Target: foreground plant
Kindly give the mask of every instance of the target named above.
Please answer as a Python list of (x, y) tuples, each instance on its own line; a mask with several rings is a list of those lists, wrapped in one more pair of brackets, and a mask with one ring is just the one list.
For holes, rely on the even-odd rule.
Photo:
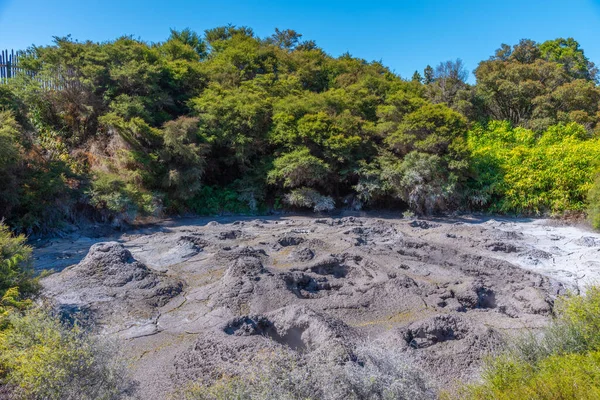
[(38, 287), (30, 262), (31, 248), (25, 244), (24, 236), (12, 236), (6, 225), (0, 224), (0, 398), (15, 399), (75, 400), (94, 399), (112, 400), (122, 398), (131, 387), (123, 362), (117, 355), (117, 349), (109, 342), (96, 337), (77, 325), (66, 325), (48, 309), (34, 305), (33, 300)]
[(480, 399), (530, 399), (534, 400), (569, 399), (600, 399), (600, 286), (589, 287), (584, 296), (570, 296), (559, 300), (556, 305), (557, 317), (541, 336), (530, 334), (515, 341), (509, 351), (489, 360), (481, 382), (465, 388), (460, 394), (459, 398)]
[(404, 400), (435, 399), (436, 395), (423, 373), (412, 365), (405, 355), (395, 350), (383, 347), (376, 343), (366, 343), (357, 347), (353, 352), (353, 359), (349, 360), (347, 356), (332, 354), (305, 354), (301, 357), (293, 355), (276, 355), (256, 364), (242, 377), (225, 377), (209, 385), (195, 384), (175, 396), (189, 400), (223, 400), (227, 399), (250, 400), (265, 400), (269, 399), (292, 400), (339, 400), (343, 399), (358, 400), (393, 399)]

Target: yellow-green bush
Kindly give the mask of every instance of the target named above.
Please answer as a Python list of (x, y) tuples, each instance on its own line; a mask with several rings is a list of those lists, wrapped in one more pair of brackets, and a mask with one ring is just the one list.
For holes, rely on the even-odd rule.
[(120, 398), (127, 388), (126, 374), (112, 347), (106, 343), (95, 338), (79, 327), (64, 325), (47, 310), (39, 307), (32, 307), (32, 297), (36, 294), (37, 285), (30, 262), (31, 248), (25, 244), (25, 236), (13, 236), (5, 225), (0, 222), (0, 397), (14, 399), (91, 399), (113, 399)]
[(600, 399), (600, 286), (589, 287), (584, 296), (570, 296), (559, 300), (556, 305), (557, 318), (544, 332), (542, 336), (529, 335), (518, 339), (511, 345), (510, 350), (488, 361), (481, 383), (466, 387), (459, 395), (460, 398), (473, 399), (496, 399), (501, 400), (518, 399), (545, 400), (564, 399)]
[(574, 354), (550, 356), (535, 366), (517, 363), (507, 363), (493, 372), (486, 380), (486, 384), (471, 388), (468, 398), (486, 400), (494, 399), (503, 400), (523, 399), (550, 400), (560, 399), (565, 400), (591, 400), (600, 398), (600, 352), (596, 351), (585, 354)]
[(31, 252), (31, 248), (25, 244), (25, 237), (21, 235), (19, 236), (12, 236), (7, 226), (0, 221), (0, 330), (5, 323), (5, 319), (13, 309), (22, 309), (29, 305), (29, 302), (21, 298), (21, 294), (31, 294), (36, 288), (36, 282), (33, 277), (33, 271), (29, 262)]
[(588, 193), (592, 186), (594, 173), (600, 162), (600, 138), (589, 138), (584, 127), (576, 123), (554, 125), (540, 134), (524, 128), (514, 128), (507, 122), (493, 121), (486, 126), (478, 125), (469, 132), (468, 143), (472, 159), (472, 167), (476, 175), (471, 199), (473, 203), (489, 207), (490, 211), (525, 213), (529, 214), (550, 213), (561, 213), (567, 211), (583, 211), (586, 207)]
[(587, 212), (593, 227), (596, 229), (600, 229), (600, 174), (598, 174), (593, 185), (588, 194), (588, 207)]
[(121, 363), (114, 355), (112, 347), (88, 334), (77, 326), (68, 327), (42, 309), (31, 309), (24, 314), (14, 313), (9, 317), (9, 328), (0, 331), (0, 383), (14, 388), (10, 398), (59, 400), (68, 399), (118, 399), (127, 389), (125, 372)]

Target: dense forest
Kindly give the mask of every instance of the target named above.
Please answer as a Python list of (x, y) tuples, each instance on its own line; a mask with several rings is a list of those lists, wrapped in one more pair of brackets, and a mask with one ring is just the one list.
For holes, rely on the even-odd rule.
[(587, 211), (600, 226), (600, 180), (594, 181), (600, 162), (600, 92), (596, 69), (573, 38), (538, 43), (525, 39), (512, 46), (504, 44), (475, 69), (476, 84), (467, 83), (468, 73), (460, 59), (426, 67), (407, 80), (380, 64), (345, 55), (335, 58), (293, 30), (278, 30), (268, 38), (257, 38), (249, 27), (226, 26), (208, 30), (202, 36), (190, 30), (174, 31), (164, 43), (149, 43), (129, 37), (101, 43), (75, 41), (68, 37), (55, 38), (53, 46), (32, 47), (24, 52), (20, 66), (27, 71), (0, 87), (0, 213), (13, 230), (26, 233), (47, 232), (82, 217), (122, 224), (147, 216), (265, 212), (278, 209), (397, 208), (423, 214), (460, 210), (535, 215)]

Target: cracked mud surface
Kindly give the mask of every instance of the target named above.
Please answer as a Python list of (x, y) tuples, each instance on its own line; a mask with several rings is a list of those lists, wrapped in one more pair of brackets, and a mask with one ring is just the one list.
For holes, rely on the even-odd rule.
[(36, 266), (58, 268), (80, 262), (44, 280), (45, 293), (65, 312), (81, 312), (93, 320), (101, 332), (121, 338), (143, 398), (163, 398), (177, 386), (193, 379), (207, 381), (244, 370), (244, 366), (268, 352), (350, 351), (359, 340), (376, 340), (403, 350), (441, 385), (476, 378), (482, 356), (502, 344), (503, 336), (525, 329), (536, 329), (547, 324), (555, 297), (567, 289), (600, 278), (600, 236), (574, 227), (553, 225), (550, 221), (482, 220), (411, 220), (350, 216), (341, 218), (286, 217), (263, 219), (178, 220), (107, 238), (74, 237), (57, 240), (35, 249)]

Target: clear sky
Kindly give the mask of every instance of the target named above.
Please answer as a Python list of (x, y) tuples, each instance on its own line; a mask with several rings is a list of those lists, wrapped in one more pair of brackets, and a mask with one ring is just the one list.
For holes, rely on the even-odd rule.
[(33, 44), (42, 45), (51, 43), (52, 37), (70, 34), (77, 40), (107, 41), (122, 35), (133, 35), (149, 42), (166, 40), (170, 28), (182, 29), (188, 27), (201, 33), (205, 29), (228, 24), (251, 26), (259, 37), (269, 36), (275, 28), (295, 30), (304, 35), (302, 39), (312, 39), (329, 54), (337, 56), (347, 51), (353, 55), (370, 61), (379, 60), (403, 77), (410, 77), (416, 69), (421, 70), (428, 64), (434, 65), (444, 60), (461, 58), (471, 72), (480, 60), (487, 59), (501, 43), (513, 44), (523, 37), (541, 41), (558, 37), (573, 37), (578, 40), (591, 60), (600, 65), (600, 0), (466, 0), (444, 1), (440, 0), (406, 1), (298, 0), (294, 1), (222, 0), (203, 1), (129, 0), (0, 0), (0, 48), (23, 49)]

